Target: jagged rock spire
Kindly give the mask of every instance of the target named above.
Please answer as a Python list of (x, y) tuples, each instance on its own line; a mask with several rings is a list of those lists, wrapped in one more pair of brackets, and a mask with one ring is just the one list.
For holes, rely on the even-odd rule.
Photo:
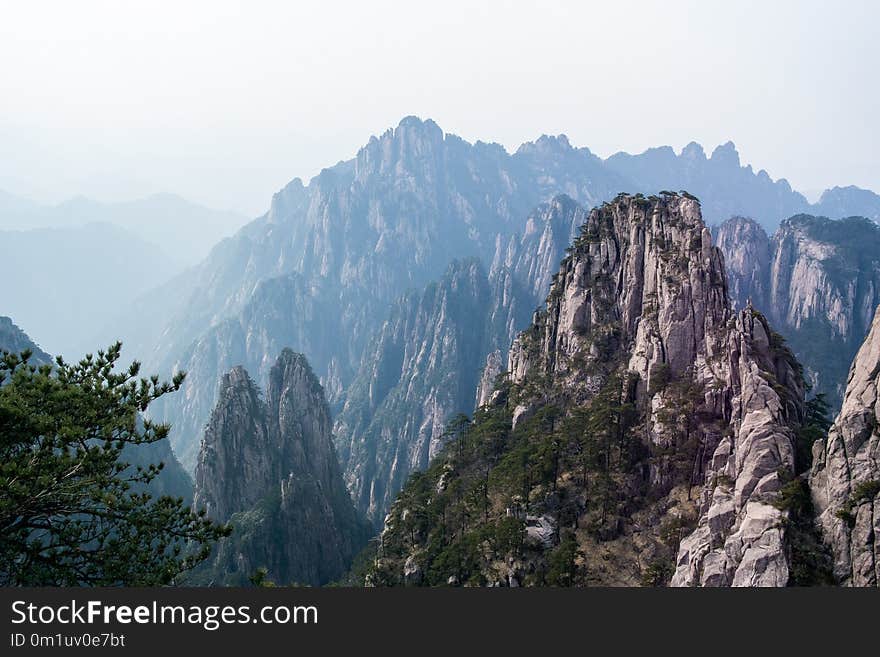
[(880, 314), (878, 306), (870, 331), (852, 365), (842, 408), (829, 433), (827, 441), (818, 441), (814, 448), (814, 463), (810, 479), (812, 494), (825, 542), (832, 550), (834, 573), (842, 584), (854, 586), (880, 586), (880, 428)]

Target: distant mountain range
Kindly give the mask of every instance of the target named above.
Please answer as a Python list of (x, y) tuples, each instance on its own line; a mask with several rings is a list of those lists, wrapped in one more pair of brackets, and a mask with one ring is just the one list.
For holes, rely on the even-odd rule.
[(54, 206), (41, 205), (0, 191), (0, 242), (4, 256), (0, 261), (0, 276), (6, 284), (0, 303), (0, 311), (15, 317), (30, 329), (39, 340), (56, 352), (75, 358), (106, 345), (101, 343), (114, 339), (112, 326), (118, 314), (134, 299), (203, 258), (217, 241), (232, 233), (247, 221), (235, 213), (211, 210), (173, 195), (158, 195), (124, 203), (102, 203), (84, 198), (76, 198)]
[(94, 223), (108, 223), (126, 229), (145, 242), (152, 243), (174, 261), (182, 265), (194, 264), (204, 257), (219, 240), (232, 234), (247, 222), (247, 218), (234, 212), (215, 210), (193, 203), (173, 194), (159, 194), (132, 201), (105, 203), (82, 197), (73, 198), (56, 205), (42, 205), (0, 190), (0, 230), (28, 230), (38, 228), (72, 228)]
[(4, 281), (0, 309), (31, 329), (36, 339), (52, 351), (73, 359), (107, 346), (114, 338), (98, 339), (108, 324), (115, 323), (120, 308), (182, 269), (181, 265), (170, 258), (158, 247), (143, 240), (129, 230), (107, 223), (91, 223), (86, 225), (60, 228), (43, 228), (24, 231), (0, 231), (0, 241), (3, 245), (3, 256), (0, 260), (0, 280)]
[[(542, 304), (553, 275), (582, 219), (583, 210), (613, 198), (621, 191), (640, 192), (647, 196), (683, 189), (699, 198), (706, 223), (719, 223), (734, 214), (750, 215), (771, 228), (790, 215), (814, 208), (785, 182), (742, 165), (732, 143), (717, 148), (709, 157), (694, 143), (677, 155), (671, 148), (654, 149), (640, 155), (617, 154), (604, 161), (585, 148), (574, 148), (565, 136), (543, 136), (510, 153), (497, 144), (469, 143), (443, 131), (433, 121), (407, 117), (395, 128), (369, 140), (353, 159), (324, 170), (306, 185), (297, 178), (274, 196), (268, 212), (216, 246), (204, 261), (138, 301), (120, 331), (152, 368), (167, 374), (176, 368), (187, 370), (186, 393), (157, 403), (154, 412), (174, 425), (171, 438), (185, 467), (194, 468), (201, 432), (216, 401), (222, 374), (241, 364), (260, 387), (265, 386), (274, 355), (287, 346), (308, 356), (335, 413), (345, 409), (335, 435), (349, 485), (359, 488), (354, 501), (377, 522), (408, 467), (388, 472), (389, 464), (367, 464), (366, 444), (387, 444), (390, 455), (414, 465), (434, 449), (386, 443), (394, 418), (406, 418), (417, 445), (431, 445), (452, 413), (472, 411), (476, 390), (461, 392), (423, 378), (453, 371), (455, 383), (477, 381), (487, 353), (463, 373), (458, 366), (431, 361), (418, 368), (418, 344), (437, 344), (428, 327), (469, 338), (458, 343), (471, 350), (473, 341), (506, 359), (507, 340), (526, 325), (531, 312)], [(488, 317), (427, 304), (451, 262), (477, 258), (491, 279), (471, 289), (489, 284), (492, 305), (505, 311)], [(874, 193), (843, 189), (828, 195), (846, 199), (846, 209), (870, 212)], [(469, 302), (471, 293), (454, 288), (455, 276), (439, 285), (446, 303)], [(417, 389), (440, 403), (414, 408)], [(391, 369), (375, 371), (377, 357)], [(397, 480), (387, 490), (384, 471)], [(540, 207), (561, 193), (554, 206)], [(403, 328), (414, 342), (405, 344)], [(406, 297), (408, 289), (423, 295)]]

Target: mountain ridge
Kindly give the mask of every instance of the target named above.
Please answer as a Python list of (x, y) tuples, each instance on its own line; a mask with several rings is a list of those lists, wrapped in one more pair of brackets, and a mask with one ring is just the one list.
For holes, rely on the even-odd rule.
[(387, 518), (374, 566), (365, 573), (372, 584), (581, 585), (585, 584), (784, 585), (789, 579), (788, 539), (780, 522), (786, 515), (772, 504), (795, 469), (795, 432), (804, 420), (803, 383), (797, 363), (758, 313), (749, 308), (735, 313), (729, 305), (723, 259), (701, 217), (697, 200), (687, 195), (668, 194), (658, 197), (624, 195), (590, 212), (551, 283), (546, 305), (509, 348), (508, 377), (470, 422), (455, 424), (447, 447), (425, 473), (412, 476)]

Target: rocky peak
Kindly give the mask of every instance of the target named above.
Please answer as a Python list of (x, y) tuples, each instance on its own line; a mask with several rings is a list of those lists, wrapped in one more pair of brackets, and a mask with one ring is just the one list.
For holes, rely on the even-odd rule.
[(194, 508), (205, 508), (210, 517), (223, 521), (235, 513), (251, 507), (268, 492), (278, 480), (280, 473), (280, 461), (277, 457), (277, 446), (271, 443), (260, 392), (243, 367), (236, 367), (222, 377), (217, 405), (208, 422), (196, 465)]
[(813, 500), (826, 544), (831, 548), (835, 575), (842, 584), (853, 586), (880, 586), (880, 317), (880, 316), (878, 307), (869, 333), (852, 363), (842, 407), (825, 441), (815, 443), (810, 481)]
[(516, 152), (522, 155), (531, 155), (536, 154), (547, 155), (553, 153), (562, 154), (570, 152), (574, 150), (569, 141), (567, 136), (563, 134), (555, 135), (542, 134), (535, 142), (526, 142), (521, 145)]
[[(385, 551), (375, 574), (379, 581), (397, 581), (406, 574), (438, 567), (414, 533), (398, 534), (413, 514), (426, 513), (443, 521), (439, 508), (457, 504), (443, 491), (473, 488), (481, 512), (472, 516), (474, 536), (485, 536), (521, 521), (529, 547), (488, 557), (488, 563), (466, 577), (509, 584), (539, 580), (546, 554), (562, 536), (578, 545), (592, 583), (644, 582), (718, 586), (785, 585), (790, 577), (785, 513), (776, 505), (784, 484), (794, 473), (795, 429), (803, 419), (803, 382), (798, 364), (760, 313), (750, 306), (734, 314), (728, 300), (723, 259), (703, 221), (698, 201), (687, 194), (665, 193), (658, 197), (622, 195), (589, 213), (552, 280), (546, 305), (510, 347), (508, 380), (476, 414), (471, 430), (492, 443), (469, 451), (467, 436), (431, 464), (428, 477), (402, 492), (387, 521), (382, 543), (401, 549), (404, 559)], [(679, 527), (672, 544), (662, 527)], [(606, 453), (605, 439), (621, 446)], [(616, 559), (616, 569), (603, 562)]]
[(699, 143), (692, 141), (685, 146), (682, 150), (681, 155), (683, 159), (696, 162), (697, 161), (704, 161), (707, 159), (703, 148)]
[[(677, 452), (686, 444), (667, 418), (679, 411), (681, 403), (667, 389), (668, 381), (688, 380), (702, 393), (694, 412), (701, 418), (687, 433), (699, 443), (691, 477), (703, 484), (696, 530), (682, 541), (672, 581), (673, 585), (785, 585), (789, 575), (786, 540), (780, 524), (784, 514), (773, 504), (787, 476), (794, 475), (794, 428), (802, 420), (804, 388), (798, 364), (751, 305), (734, 315), (729, 305), (723, 258), (702, 220), (698, 201), (674, 194), (649, 199), (625, 196), (592, 211), (551, 286), (546, 308), (510, 348), (509, 367), (512, 383), (522, 385), (535, 375), (549, 376), (576, 398), (587, 399), (601, 388), (605, 375), (601, 367), (616, 351), (626, 364), (626, 371), (637, 380), (636, 402), (649, 408), (645, 431), (651, 443)], [(660, 458), (650, 466), (652, 484), (662, 488), (676, 484), (674, 472)], [(536, 412), (534, 403), (519, 406), (513, 413), (514, 423)]]
[(739, 169), (740, 165), (740, 159), (739, 154), (733, 142), (729, 141), (724, 144), (717, 146), (714, 150), (710, 158), (712, 162), (726, 167)]
[[(700, 215), (699, 204), (694, 198), (671, 194), (661, 197), (619, 196), (615, 201), (592, 210), (550, 287), (546, 312), (539, 313), (534, 326), (515, 341), (511, 349), (508, 368), (517, 383), (535, 366), (558, 375), (571, 368), (571, 361), (582, 345), (578, 336), (595, 334), (594, 327), (610, 339), (638, 343), (629, 367), (641, 375), (641, 386), (650, 386), (651, 372), (660, 363), (679, 373), (692, 363), (710, 327), (723, 325), (728, 315), (722, 255), (711, 243), (711, 237)], [(602, 350), (594, 345), (587, 358), (602, 358)]]
[(321, 385), (304, 356), (289, 349), (284, 349), (269, 373), (266, 400), (270, 414), (268, 419), (269, 431), (282, 439), (282, 461), (290, 471), (306, 471), (325, 485), (330, 485), (337, 467), (333, 446), (327, 439), (331, 434), (331, 422), (330, 413)]
[(230, 584), (243, 584), (260, 567), (267, 567), (270, 576), (285, 584), (293, 582), (321, 584), (341, 574), (364, 541), (368, 531), (363, 520), (357, 516), (345, 487), (332, 441), (330, 413), (320, 385), (304, 356), (285, 348), (271, 369), (265, 400), (243, 367), (235, 367), (223, 377), (217, 404), (206, 428), (196, 468), (195, 508), (205, 508), (211, 518), (233, 524), (234, 534), (221, 542), (216, 553), (199, 577)]
[(431, 176), (437, 158), (441, 155), (444, 138), (443, 132), (435, 122), (429, 119), (424, 121), (414, 116), (408, 116), (401, 120), (397, 128), (388, 130), (378, 138), (374, 137), (358, 153), (355, 164), (355, 179), (362, 184), (377, 176), (391, 176), (396, 177), (408, 175)]

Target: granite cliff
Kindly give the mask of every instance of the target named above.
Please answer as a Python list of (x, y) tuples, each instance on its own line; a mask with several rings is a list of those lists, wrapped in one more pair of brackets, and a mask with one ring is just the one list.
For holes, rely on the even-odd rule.
[(786, 337), (805, 369), (807, 378), (815, 393), (825, 393), (833, 409), (839, 408), (843, 396), (848, 369), (871, 324), (874, 310), (880, 302), (880, 226), (865, 218), (853, 217), (837, 220), (799, 214), (785, 220), (771, 238), (755, 221), (735, 217), (723, 223), (717, 230), (717, 242), (725, 256), (732, 300), (741, 308), (749, 298)]
[(729, 304), (724, 260), (701, 217), (699, 204), (692, 196), (667, 193), (659, 197), (621, 196), (589, 213), (550, 284), (546, 305), (510, 346), (507, 377), (471, 421), (452, 424), (446, 449), (404, 488), (386, 521), (377, 562), (366, 578), (371, 583), (569, 584), (784, 585), (789, 581), (790, 558), (780, 491), (795, 477), (797, 433), (805, 421), (804, 384), (798, 362), (759, 312), (749, 307), (736, 313)]
[(195, 508), (207, 510), (208, 517), (233, 524), (233, 534), (219, 543), (209, 562), (194, 575), (193, 583), (244, 585), (263, 568), (268, 579), (281, 584), (326, 584), (343, 574), (370, 534), (367, 524), (355, 511), (345, 487), (332, 441), (330, 412), (321, 386), (304, 357), (285, 348), (270, 370), (265, 398), (244, 369), (237, 366), (223, 377), (217, 404), (206, 427), (196, 469)]
[(879, 306), (869, 333), (853, 361), (841, 409), (826, 440), (815, 443), (810, 483), (812, 496), (823, 536), (833, 555), (833, 573), (840, 583), (851, 586), (880, 586), (880, 317)]

